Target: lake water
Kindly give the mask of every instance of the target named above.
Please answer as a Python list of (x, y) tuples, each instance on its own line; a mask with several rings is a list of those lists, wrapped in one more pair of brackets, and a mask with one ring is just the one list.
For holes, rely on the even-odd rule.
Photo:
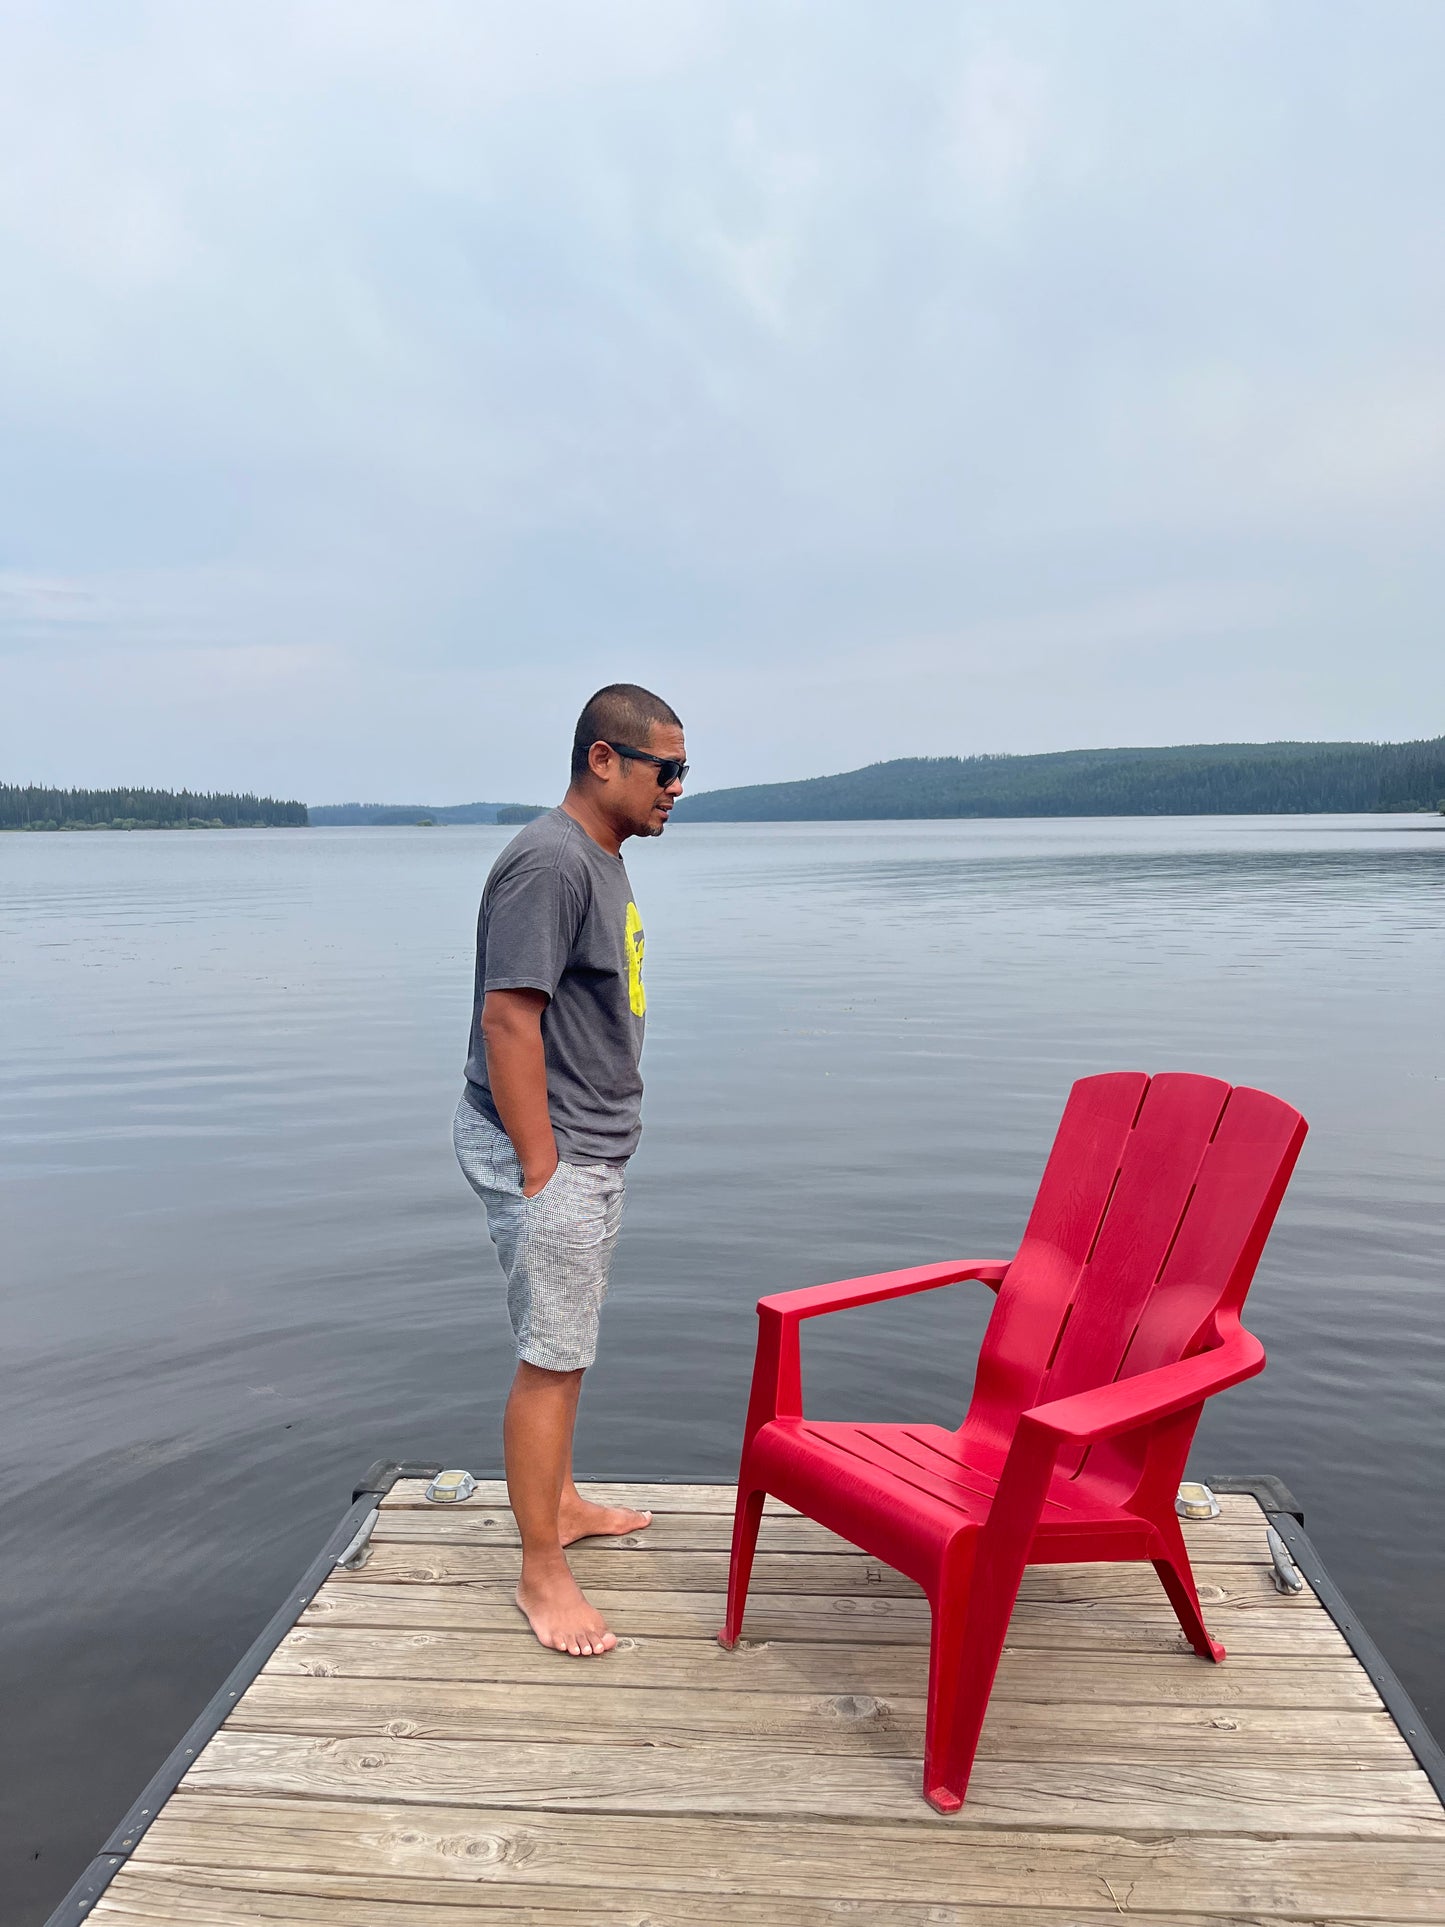
[[(648, 936), (648, 1098), (600, 1358), (583, 1400), (578, 1469), (601, 1476), (728, 1478), (733, 1474), (760, 1292), (954, 1255), (1012, 1251), (1071, 1079), (1102, 1068), (1196, 1069), (1276, 1091), (1302, 1108), (1313, 1128), (1247, 1309), (1272, 1358), (1265, 1376), (1210, 1406), (1193, 1463), (1201, 1471), (1273, 1470), (1296, 1488), (1324, 1557), (1427, 1715), (1443, 1725), (1445, 1338), (1445, 828), (1426, 818), (1274, 818), (678, 827), (628, 857)], [(33, 1922), (59, 1897), (315, 1550), (373, 1458), (411, 1456), (494, 1471), (511, 1338), (481, 1210), (455, 1168), (449, 1138), (468, 1018), (476, 898), (507, 830), (451, 828), (0, 837), (0, 1193), (4, 1214), (0, 1673), (11, 1771), (0, 1919)], [(989, 1296), (966, 1288), (817, 1325), (808, 1336), (808, 1398), (837, 1414), (957, 1420)]]

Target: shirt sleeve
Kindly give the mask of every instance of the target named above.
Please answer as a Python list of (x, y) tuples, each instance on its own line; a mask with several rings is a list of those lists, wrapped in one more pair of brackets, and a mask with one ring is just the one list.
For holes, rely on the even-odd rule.
[(573, 885), (556, 865), (516, 867), (495, 881), (486, 910), (484, 991), (523, 988), (537, 989), (552, 997), (567, 965), (581, 925), (584, 908)]

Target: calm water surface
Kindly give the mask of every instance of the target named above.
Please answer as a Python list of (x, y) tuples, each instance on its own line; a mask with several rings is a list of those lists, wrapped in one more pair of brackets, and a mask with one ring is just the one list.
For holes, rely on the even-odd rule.
[[(1425, 818), (1267, 819), (678, 827), (628, 858), (648, 932), (648, 1103), (600, 1359), (584, 1401), (578, 1465), (597, 1474), (727, 1478), (733, 1473), (759, 1292), (953, 1255), (1012, 1251), (1070, 1080), (1101, 1068), (1194, 1069), (1269, 1088), (1298, 1104), (1314, 1127), (1249, 1304), (1271, 1369), (1209, 1409), (1194, 1461), (1199, 1470), (1274, 1470), (1297, 1489), (1326, 1560), (1437, 1729), (1445, 1723), (1445, 1513), (1439, 1467), (1445, 1408), (1445, 836)], [(0, 1919), (43, 1918), (345, 1508), (356, 1475), (383, 1454), (494, 1469), (511, 1338), (481, 1210), (455, 1169), (448, 1135), (467, 1026), (475, 900), (506, 830), (455, 828), (0, 837), (0, 1204), (4, 1217), (0, 1672), (11, 1767)], [(958, 1419), (988, 1295), (964, 1290), (823, 1323), (809, 1335), (808, 1395), (835, 1415)]]

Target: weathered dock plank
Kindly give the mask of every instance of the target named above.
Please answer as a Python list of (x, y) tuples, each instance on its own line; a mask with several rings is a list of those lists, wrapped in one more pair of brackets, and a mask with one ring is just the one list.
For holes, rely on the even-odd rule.
[[(570, 1559), (583, 1584), (664, 1592), (723, 1593), (727, 1585), (727, 1551), (672, 1551), (630, 1540), (583, 1540), (570, 1549)], [(751, 1591), (922, 1598), (918, 1588), (903, 1575), (857, 1551), (777, 1552), (761, 1548), (755, 1558)], [(472, 1545), (451, 1541), (399, 1542), (374, 1539), (367, 1560), (354, 1576), (375, 1584), (392, 1580), (446, 1584), (515, 1579), (516, 1551), (510, 1544)], [(1093, 1602), (1122, 1596), (1152, 1602), (1164, 1598), (1151, 1567), (1134, 1563), (1088, 1567), (1042, 1566), (1027, 1570), (1019, 1598)], [(1264, 1563), (1212, 1566), (1200, 1579), (1201, 1600), (1209, 1610), (1230, 1604), (1278, 1601)], [(1084, 1591), (1084, 1576), (1093, 1583)]]
[[(810, 1694), (783, 1690), (696, 1690), (600, 1681), (572, 1684), (331, 1677), (321, 1689), (315, 1677), (269, 1670), (256, 1681), (228, 1723), (230, 1730), (337, 1738), (423, 1738), (508, 1743), (546, 1737), (567, 1744), (635, 1743), (640, 1730), (652, 1746), (692, 1745), (704, 1737), (813, 1751), (921, 1757), (926, 1703), (922, 1697), (834, 1691)], [(1324, 1710), (1297, 1705), (1220, 1707), (1216, 1705), (1151, 1705), (1147, 1749), (1151, 1760), (1278, 1769), (1282, 1759), (1335, 1767), (1364, 1765), (1413, 1770), (1413, 1756), (1386, 1712)], [(1139, 1711), (1135, 1705), (1017, 1701), (999, 1692), (987, 1721), (988, 1750), (999, 1759), (1094, 1763), (1137, 1759), (1140, 1750)]]
[(765, 1745), (678, 1744), (638, 1738), (631, 1744), (596, 1745), (557, 1741), (474, 1743), (416, 1738), (366, 1740), (238, 1731), (228, 1726), (207, 1747), (185, 1780), (197, 1792), (388, 1802), (411, 1798), (464, 1808), (867, 1820), (892, 1819), (970, 1831), (980, 1828), (1166, 1831), (1188, 1810), (1197, 1830), (1234, 1835), (1277, 1832), (1281, 1807), (1287, 1806), (1292, 1834), (1337, 1834), (1346, 1812), (1351, 1835), (1430, 1835), (1445, 1843), (1445, 1815), (1419, 1768), (1363, 1770), (1352, 1761), (1302, 1772), (1290, 1761), (1263, 1768), (1228, 1763), (1156, 1761), (1143, 1735), (1130, 1761), (1117, 1760), (1101, 1775), (1092, 1761), (1065, 1764), (979, 1757), (962, 1815), (920, 1815), (921, 1765), (886, 1752), (859, 1759), (822, 1751), (806, 1756)]
[[(649, 1509), (660, 1513), (716, 1514), (731, 1520), (735, 1508), (736, 1488), (729, 1484), (637, 1483), (587, 1483), (587, 1496), (600, 1503)], [(1226, 1493), (1218, 1496), (1222, 1516), (1207, 1522), (1185, 1521), (1185, 1534), (1215, 1532), (1233, 1523), (1241, 1523), (1251, 1530), (1257, 1529), (1260, 1508), (1248, 1494)], [(426, 1481), (400, 1478), (385, 1496), (382, 1508), (387, 1514), (417, 1508), (434, 1517), (439, 1509), (425, 1499)], [(445, 1508), (450, 1516), (509, 1506), (504, 1480), (479, 1480), (469, 1499)], [(765, 1503), (766, 1518), (800, 1518), (794, 1509), (769, 1496)]]
[[(243, 1927), (258, 1920), (295, 1927), (447, 1927), (564, 1927), (568, 1919), (604, 1927), (860, 1927), (860, 1906), (851, 1898), (758, 1894), (719, 1892), (696, 1896), (640, 1888), (568, 1888), (560, 1912), (556, 1897), (508, 1881), (476, 1881), (464, 1897), (452, 1881), (242, 1868), (203, 1874), (189, 1868), (148, 1864), (127, 1867), (97, 1912), (123, 1927)], [(1103, 1891), (1100, 1903), (1090, 1907), (991, 1907), (983, 1921), (973, 1904), (887, 1902), (887, 1927), (1118, 1927), (1119, 1909)], [(1132, 1927), (1317, 1927), (1321, 1916), (1142, 1911), (1129, 1907)], [(1331, 1915), (1331, 1927), (1365, 1927), (1366, 1916)], [(1404, 1927), (1374, 1916), (1369, 1927)]]
[[(902, 1643), (912, 1646), (927, 1635), (928, 1609), (922, 1595), (869, 1584), (866, 1592), (773, 1594), (762, 1584), (750, 1598), (746, 1630), (749, 1639)], [(1017, 1649), (1087, 1653), (1188, 1652), (1187, 1644), (1161, 1592), (1158, 1599), (1099, 1598), (1020, 1600), (1010, 1627), (1009, 1644)], [(494, 1579), (435, 1579), (440, 1558), (376, 1573), (371, 1565), (334, 1582), (338, 1596), (366, 1579), (369, 1590), (397, 1589), (399, 1620), (423, 1627), (451, 1623), (438, 1617), (441, 1608), (422, 1594), (463, 1593), (464, 1622), (483, 1632), (516, 1630), (515, 1575), (502, 1566)], [(639, 1638), (711, 1639), (721, 1622), (722, 1594), (713, 1588), (659, 1592), (617, 1588), (609, 1583), (614, 1567), (578, 1558), (573, 1562), (580, 1581), (619, 1634)], [(1277, 1611), (1265, 1591), (1211, 1602), (1205, 1607), (1230, 1653), (1321, 1653), (1349, 1659), (1348, 1645), (1325, 1615), (1311, 1616), (1304, 1598), (1282, 1601)], [(347, 1604), (339, 1599), (308, 1609), (306, 1624), (326, 1613), (333, 1624), (342, 1623)]]
[(652, 1891), (701, 1897), (742, 1894), (773, 1897), (775, 1922), (789, 1921), (788, 1903), (823, 1897), (872, 1903), (1101, 1910), (1113, 1891), (1122, 1911), (1337, 1918), (1438, 1923), (1445, 1898), (1445, 1848), (1437, 1838), (1242, 1837), (1178, 1829), (1162, 1837), (1075, 1831), (959, 1830), (923, 1820), (888, 1824), (692, 1816), (486, 1811), (420, 1802), (381, 1805), (323, 1800), (238, 1800), (181, 1790), (136, 1850), (135, 1865), (157, 1862), (216, 1870), (264, 1867), (291, 1873), (419, 1877), (471, 1888), (494, 1880), (550, 1897), (562, 1923), (566, 1904), (599, 1889), (635, 1887), (644, 1868)]
[(861, 1918), (910, 1927), (1104, 1927), (1125, 1911), (1144, 1927), (1399, 1927), (1445, 1918), (1445, 1810), (1349, 1647), (1312, 1592), (1285, 1598), (1270, 1584), (1263, 1518), (1252, 1498), (1227, 1498), (1222, 1518), (1188, 1528), (1206, 1611), (1231, 1657), (1216, 1667), (1189, 1654), (1150, 1567), (1034, 1568), (1016, 1609), (968, 1800), (960, 1815), (939, 1817), (919, 1797), (928, 1615), (916, 1588), (782, 1507), (767, 1516), (743, 1645), (731, 1655), (718, 1647), (732, 1488), (613, 1487), (599, 1495), (656, 1511), (648, 1533), (575, 1548), (575, 1567), (622, 1637), (606, 1659), (576, 1662), (537, 1647), (512, 1604), (516, 1539), (500, 1485), (486, 1485), (462, 1508), (428, 1508), (415, 1481), (387, 1497), (365, 1565), (328, 1579), (143, 1837), (94, 1912), (117, 1926), (501, 1927), (838, 1927)]
[[(1070, 1700), (1112, 1707), (1187, 1705), (1222, 1711), (1239, 1704), (1262, 1708), (1378, 1709), (1381, 1701), (1361, 1667), (1340, 1667), (1337, 1652), (1254, 1656), (1233, 1651), (1225, 1668), (1182, 1665), (1183, 1643), (1164, 1651), (1135, 1650), (1120, 1656), (1006, 1648), (993, 1699), (1058, 1705)], [(510, 1627), (479, 1640), (465, 1593), (438, 1590), (421, 1610), (406, 1610), (395, 1588), (347, 1588), (339, 1602), (329, 1591), (280, 1646), (267, 1671), (374, 1678), (464, 1680), (557, 1684), (557, 1658), (539, 1647), (513, 1611)], [(920, 1644), (744, 1640), (731, 1655), (709, 1642), (635, 1638), (624, 1634), (604, 1669), (594, 1668), (576, 1684), (588, 1688), (610, 1681), (704, 1691), (924, 1693), (928, 1655)]]
[[(654, 1510), (658, 1512), (715, 1513), (731, 1518), (737, 1494), (733, 1486), (717, 1484), (587, 1482), (586, 1494), (598, 1503)], [(400, 1478), (384, 1498), (383, 1509), (388, 1512), (422, 1507), (433, 1516), (438, 1509), (425, 1499), (426, 1481)], [(503, 1480), (479, 1480), (470, 1498), (446, 1509), (451, 1512), (509, 1506), (507, 1488)], [(793, 1509), (770, 1497), (764, 1505), (768, 1516), (799, 1517)]]
[[(470, 1504), (444, 1510), (433, 1505), (424, 1509), (384, 1507), (372, 1536), (374, 1543), (498, 1546), (515, 1547), (521, 1542), (510, 1511), (500, 1507), (478, 1508)], [(644, 1532), (604, 1543), (617, 1550), (644, 1548), (654, 1551), (729, 1551), (732, 1528), (731, 1514), (659, 1511)], [(1270, 1559), (1262, 1535), (1245, 1522), (1221, 1518), (1205, 1528), (1192, 1528), (1191, 1555), (1197, 1563), (1247, 1563), (1266, 1566)], [(759, 1540), (760, 1550), (772, 1553), (833, 1553), (857, 1556), (847, 1542), (811, 1520), (793, 1514), (766, 1517)]]

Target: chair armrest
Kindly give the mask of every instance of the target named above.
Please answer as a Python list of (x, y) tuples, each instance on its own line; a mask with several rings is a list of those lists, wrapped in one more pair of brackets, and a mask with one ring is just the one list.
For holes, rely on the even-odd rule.
[(1106, 1386), (1035, 1406), (1020, 1416), (979, 1543), (973, 1583), (977, 1594), (1006, 1584), (1015, 1588), (1045, 1503), (1059, 1454), (1068, 1447), (1082, 1447), (1162, 1421), (1201, 1403), (1208, 1396), (1259, 1373), (1266, 1361), (1262, 1344), (1234, 1322), (1219, 1345), (1205, 1352)]
[(856, 1306), (922, 1292), (966, 1280), (980, 1280), (996, 1291), (1007, 1272), (1010, 1261), (968, 1260), (919, 1267), (769, 1295), (757, 1301), (760, 1316), (777, 1316), (794, 1321)]
[(772, 1419), (802, 1417), (800, 1326), (804, 1319), (856, 1306), (926, 1291), (966, 1280), (981, 1280), (996, 1291), (1008, 1270), (1008, 1261), (970, 1260), (924, 1266), (766, 1296), (758, 1300), (759, 1334), (745, 1433), (744, 1454), (754, 1434)]
[(1022, 1415), (1019, 1425), (1049, 1435), (1055, 1444), (1089, 1445), (1171, 1416), (1257, 1374), (1265, 1365), (1265, 1349), (1253, 1335), (1237, 1325), (1219, 1346), (1200, 1354), (1098, 1388), (1037, 1406)]

